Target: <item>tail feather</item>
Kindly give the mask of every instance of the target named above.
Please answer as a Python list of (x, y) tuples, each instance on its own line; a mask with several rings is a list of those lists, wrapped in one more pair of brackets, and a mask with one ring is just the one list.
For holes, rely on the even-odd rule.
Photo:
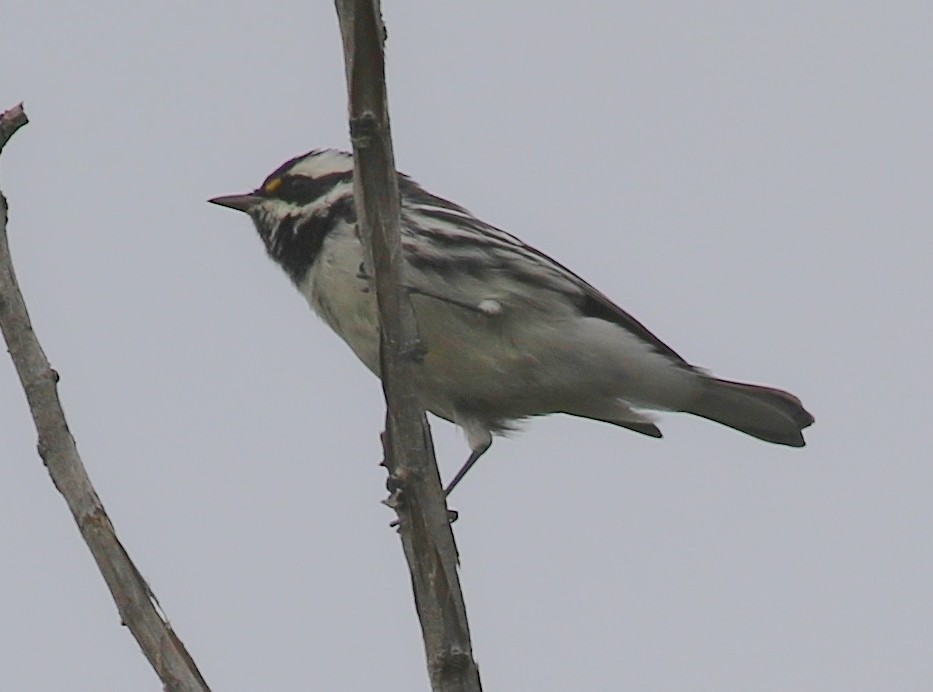
[(768, 442), (802, 448), (806, 444), (801, 431), (814, 422), (814, 418), (803, 406), (800, 400), (790, 393), (773, 388), (706, 377), (698, 395), (684, 411), (722, 424)]

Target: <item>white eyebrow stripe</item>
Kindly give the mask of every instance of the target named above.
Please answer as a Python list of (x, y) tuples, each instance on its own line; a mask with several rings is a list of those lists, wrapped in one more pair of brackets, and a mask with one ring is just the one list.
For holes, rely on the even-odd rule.
[(326, 151), (315, 152), (296, 163), (285, 174), (304, 175), (314, 178), (322, 177), (327, 175), (353, 173), (353, 163), (352, 156), (347, 153), (334, 150), (324, 150)]

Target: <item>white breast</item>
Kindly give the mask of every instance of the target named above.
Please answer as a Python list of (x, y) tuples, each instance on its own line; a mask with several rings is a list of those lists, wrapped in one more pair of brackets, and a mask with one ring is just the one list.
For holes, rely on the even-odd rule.
[(360, 275), (361, 264), (363, 257), (361, 244), (350, 226), (347, 224), (329, 235), (324, 241), (319, 256), (299, 287), (314, 311), (343, 339), (370, 370), (378, 374), (378, 323), (375, 296), (367, 280)]

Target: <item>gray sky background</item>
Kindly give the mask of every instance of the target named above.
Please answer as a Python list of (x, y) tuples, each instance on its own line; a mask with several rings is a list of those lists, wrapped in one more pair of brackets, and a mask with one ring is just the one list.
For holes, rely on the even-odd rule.
[[(387, 2), (391, 112), (398, 165), (422, 183), (551, 254), (606, 292), (692, 362), (725, 376), (785, 387), (800, 395), (817, 419), (803, 451), (771, 446), (695, 418), (663, 416), (661, 442), (601, 424), (557, 417), (534, 421), (513, 440), (499, 440), (455, 495), (456, 528), (476, 655), (489, 690), (923, 690), (933, 681), (933, 470), (930, 428), (933, 190), (933, 4), (922, 2), (732, 2), (602, 3)], [(32, 123), (9, 144), (1, 162), (16, 268), (41, 340), (61, 376), (61, 395), (85, 462), (123, 539), (215, 690), (427, 690), (421, 643), (399, 541), (388, 526), (378, 439), (384, 410), (377, 382), (318, 320), (264, 252), (247, 219), (204, 203), (208, 197), (252, 189), (281, 161), (316, 146), (347, 146), (343, 66), (332, 2), (7, 3), (0, 28), (0, 108), (24, 100)], [(35, 436), (12, 365), (0, 362), (0, 689), (94, 691), (159, 690), (35, 451)], [(468, 451), (456, 428), (434, 422), (441, 471), (449, 478)]]

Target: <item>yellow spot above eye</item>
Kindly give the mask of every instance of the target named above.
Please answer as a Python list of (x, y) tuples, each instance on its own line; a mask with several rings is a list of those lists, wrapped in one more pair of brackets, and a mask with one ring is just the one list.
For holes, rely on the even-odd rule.
[(263, 186), (263, 190), (267, 193), (274, 193), (276, 189), (280, 187), (282, 183), (282, 177), (277, 177), (267, 182)]

